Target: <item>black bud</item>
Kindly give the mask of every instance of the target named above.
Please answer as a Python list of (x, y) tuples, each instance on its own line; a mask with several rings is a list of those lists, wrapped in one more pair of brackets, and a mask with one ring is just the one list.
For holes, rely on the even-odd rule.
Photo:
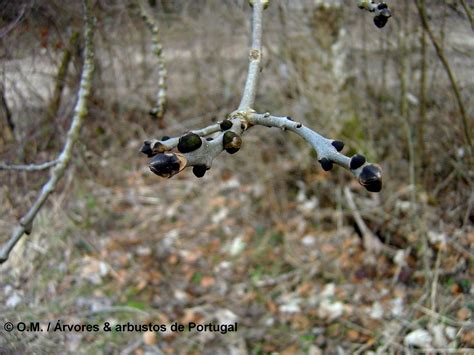
[(353, 156), (350, 161), (350, 169), (353, 170), (360, 168), (366, 162), (366, 158), (363, 155), (357, 154)]
[(212, 137), (208, 137), (207, 136), (206, 141), (211, 141), (214, 139)]
[(391, 16), (391, 12), (388, 8), (386, 4), (380, 4), (378, 7), (377, 14), (374, 18), (374, 24), (379, 28), (383, 28), (386, 24), (388, 20)]
[(388, 20), (387, 19), (387, 18), (380, 16), (375, 16), (373, 22), (374, 20), (374, 24), (379, 28), (383, 28), (386, 24)]
[(333, 162), (330, 160), (326, 158), (323, 158), (319, 160), (319, 164), (320, 163), (322, 168), (326, 171), (330, 171), (333, 167)]
[(224, 120), (220, 123), (220, 127), (222, 131), (225, 131), (231, 128), (233, 124), (232, 123), (230, 120), (226, 119)]
[(140, 149), (140, 152), (146, 155), (148, 156), (146, 157), (152, 157), (154, 155), (152, 150), (151, 147), (151, 142), (149, 141), (144, 141), (144, 142)]
[(242, 122), (240, 126), (242, 130), (245, 130), (245, 126)]
[(239, 136), (235, 133), (231, 131), (228, 131), (224, 133), (223, 138), (223, 147), (228, 153), (233, 154), (237, 152), (240, 148), (242, 143), (242, 140), (240, 136)]
[(294, 120), (290, 117), (288, 116), (287, 116), (286, 119), (292, 121)]
[(299, 122), (296, 127), (299, 128), (303, 127), (302, 126), (301, 122), (300, 124)]
[(157, 175), (164, 177), (170, 177), (181, 171), (185, 164), (185, 160), (183, 156), (179, 157), (176, 153), (163, 153), (157, 155), (149, 161), (149, 166), (150, 170)]
[(377, 192), (381, 191), (382, 187), (382, 175), (381, 170), (377, 165), (369, 164), (363, 168), (361, 173), (359, 179), (360, 184), (364, 186), (368, 191), (373, 192)]
[(338, 152), (342, 151), (342, 150), (344, 147), (344, 143), (341, 141), (334, 140), (331, 144), (333, 145)]
[(198, 135), (194, 133), (188, 133), (180, 138), (178, 143), (177, 148), (181, 153), (186, 153), (191, 152), (201, 147), (202, 143), (201, 137)]
[(165, 141), (170, 139), (170, 137), (168, 136), (163, 136), (161, 140), (161, 141)]
[(193, 172), (196, 177), (200, 178), (204, 176), (207, 169), (206, 165), (195, 165), (197, 166), (193, 166)]

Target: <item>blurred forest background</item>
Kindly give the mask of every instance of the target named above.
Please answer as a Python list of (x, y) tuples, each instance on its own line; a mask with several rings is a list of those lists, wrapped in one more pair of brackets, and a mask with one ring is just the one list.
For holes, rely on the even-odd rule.
[[(24, 237), (7, 262), (0, 266), (0, 311), (2, 321), (63, 321), (67, 323), (213, 323), (239, 323), (238, 333), (164, 333), (110, 332), (21, 333), (0, 331), (0, 353), (189, 353), (230, 354), (395, 352), (419, 348), (449, 349), (464, 353), (474, 346), (473, 258), (474, 253), (471, 127), (473, 114), (474, 44), (471, 1), (425, 1), (427, 22), (455, 79), (465, 114), (463, 119), (448, 73), (422, 24), (414, 0), (389, 1), (393, 16), (382, 30), (374, 27), (372, 14), (358, 9), (354, 1), (274, 0), (264, 14), (264, 46), (263, 69), (255, 110), (290, 116), (327, 137), (346, 142), (345, 154), (361, 153), (384, 168), (384, 187), (380, 194), (367, 193), (343, 168), (324, 173), (310, 147), (297, 136), (274, 129), (255, 127), (245, 134), (242, 149), (236, 155), (221, 154), (204, 178), (196, 179), (189, 168), (171, 179), (162, 179), (148, 171), (146, 158), (137, 151), (144, 139), (172, 136), (221, 120), (239, 105), (247, 68), (251, 10), (246, 0), (203, 1), (149, 0), (152, 12), (159, 24), (168, 76), (168, 104), (163, 128), (149, 115), (158, 87), (157, 59), (151, 50), (151, 36), (134, 1), (96, 0), (94, 5), (96, 65), (88, 114), (69, 170), (37, 217), (31, 235)], [(0, 1), (0, 161), (19, 164), (38, 163), (55, 159), (63, 144), (72, 116), (83, 58), (83, 9), (79, 1)], [(49, 172), (0, 171), (0, 242), (5, 242), (19, 219), (31, 205)], [(385, 245), (380, 253), (364, 247), (363, 236), (377, 239)], [(59, 68), (69, 53), (67, 69), (61, 74)], [(59, 82), (65, 86), (55, 95)]]

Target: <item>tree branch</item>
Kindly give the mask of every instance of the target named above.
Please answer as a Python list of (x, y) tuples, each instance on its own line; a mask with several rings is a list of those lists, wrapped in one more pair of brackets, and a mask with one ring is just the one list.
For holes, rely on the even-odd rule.
[(349, 208), (360, 231), (362, 235), (364, 248), (368, 251), (377, 254), (382, 250), (384, 246), (381, 242), (375, 235), (367, 226), (362, 218), (354, 201), (353, 196), (349, 188), (345, 186), (344, 191), (345, 197)]
[(1, 162), (0, 163), (0, 170), (6, 170), (27, 171), (39, 171), (47, 169), (57, 164), (59, 162), (56, 158), (56, 160), (38, 164), (18, 165), (11, 165)]
[(463, 7), (469, 20), (471, 27), (472, 30), (474, 30), (474, 22), (472, 14), (469, 6), (466, 2), (465, 0), (460, 0), (461, 4)]
[(472, 144), (470, 128), (466, 111), (461, 95), (461, 93), (454, 74), (444, 52), (444, 49), (435, 36), (429, 24), (425, 10), (424, 0), (416, 0), (415, 2), (422, 25), (424, 29), (427, 33), (436, 51), (437, 55), (443, 66), (448, 77), (459, 108), (463, 129), (466, 140), (466, 142), (470, 149), (470, 153), (472, 154), (473, 145)]
[(49, 196), (54, 190), (57, 184), (64, 174), (69, 164), (72, 157), (72, 152), (75, 144), (78, 139), (80, 130), (84, 119), (87, 113), (87, 100), (90, 94), (92, 76), (94, 69), (93, 27), (94, 23), (91, 6), (91, 0), (84, 0), (85, 18), (85, 24), (84, 35), (85, 39), (84, 64), (82, 71), (79, 90), (77, 96), (78, 97), (73, 116), (70, 128), (68, 132), (65, 144), (61, 152), (58, 157), (56, 166), (52, 170), (49, 180), (42, 188), (35, 201), (26, 214), (20, 220), (20, 224), (14, 230), (9, 240), (0, 248), (0, 263), (5, 262), (8, 258), (11, 251), (24, 234), (30, 234), (33, 222), (37, 214), (42, 207)]
[(2, 82), (0, 85), (0, 101), (2, 106), (5, 113), (6, 122), (9, 130), (10, 130), (12, 134), (12, 136), (15, 129), (15, 125), (13, 121), (11, 112), (6, 99), (4, 86)]
[[(211, 168), (213, 160), (224, 150), (230, 154), (236, 153), (241, 147), (243, 134), (251, 127), (259, 125), (278, 128), (294, 132), (308, 142), (316, 152), (322, 168), (327, 171), (332, 169), (334, 163), (350, 171), (367, 190), (373, 192), (379, 192), (382, 187), (382, 177), (381, 170), (378, 166), (367, 162), (364, 156), (357, 154), (352, 157), (348, 157), (341, 153), (344, 146), (343, 142), (326, 138), (298, 122), (293, 121), (290, 117), (281, 117), (273, 116), (268, 113), (258, 114), (250, 107), (254, 106), (261, 60), (262, 22), (263, 11), (268, 4), (268, 0), (249, 0), (253, 10), (252, 44), (250, 50), (249, 67), (243, 95), (239, 108), (230, 114), (229, 118), (201, 130), (192, 131), (181, 136), (173, 138), (165, 137), (160, 140), (151, 140), (145, 141), (140, 151), (150, 157), (149, 167), (152, 172), (160, 176), (169, 178), (178, 173), (187, 167), (193, 167), (193, 173), (198, 177), (202, 177), (207, 170)], [(177, 153), (173, 151), (176, 147)]]
[(252, 25), (252, 39), (251, 48), (249, 52), (249, 65), (242, 98), (238, 110), (250, 109), (254, 104), (255, 100), (262, 57), (262, 25), (263, 11), (265, 6), (268, 6), (268, 1), (256, 0), (250, 0), (249, 2), (253, 8)]
[(73, 52), (79, 39), (79, 32), (73, 32), (69, 40), (68, 44), (64, 50), (62, 58), (57, 72), (53, 94), (48, 109), (48, 115), (50, 119), (54, 119), (57, 115), (61, 102), (61, 97), (65, 84), (65, 80), (70, 62), (72, 57)]
[(17, 26), (23, 18), (27, 7), (27, 5), (23, 4), (21, 8), (17, 17), (10, 23), (6, 26), (1, 29), (0, 30), (0, 39), (4, 37), (5, 36)]
[(153, 50), (157, 58), (158, 64), (158, 89), (155, 106), (150, 111), (150, 115), (151, 115), (157, 118), (160, 128), (164, 128), (164, 123), (163, 121), (166, 110), (167, 92), (167, 86), (166, 82), (167, 78), (167, 73), (162, 52), (162, 47), (158, 24), (151, 14), (144, 0), (139, 0), (140, 12), (142, 17), (152, 34)]

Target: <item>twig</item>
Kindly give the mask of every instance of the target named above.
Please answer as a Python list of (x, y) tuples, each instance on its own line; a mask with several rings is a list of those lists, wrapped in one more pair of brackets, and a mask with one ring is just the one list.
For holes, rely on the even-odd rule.
[(61, 101), (61, 97), (65, 84), (65, 80), (70, 61), (71, 61), (73, 51), (79, 38), (79, 32), (74, 32), (71, 36), (68, 44), (63, 53), (63, 55), (57, 72), (54, 90), (48, 109), (48, 114), (49, 118), (54, 119), (56, 116), (60, 106)]
[(426, 110), (427, 104), (426, 95), (427, 89), (426, 91), (427, 82), (426, 77), (428, 66), (426, 51), (426, 32), (422, 26), (420, 36), (420, 68), (419, 91), (419, 115), (416, 126), (417, 126), (417, 147), (419, 150), (419, 162), (418, 169), (421, 170), (424, 166), (426, 161), (425, 152), (425, 145), (424, 134), (426, 118)]
[(431, 282), (431, 291), (430, 295), (431, 305), (431, 310), (432, 312), (436, 312), (436, 302), (437, 290), (439, 278), (440, 264), (441, 261), (442, 247), (438, 252), (436, 257), (434, 273), (433, 278)]
[(424, 0), (416, 0), (415, 2), (418, 12), (420, 20), (432, 43), (435, 48), (437, 55), (443, 66), (447, 74), (459, 108), (462, 123), (465, 137), (468, 145), (470, 149), (470, 153), (472, 156), (472, 149), (473, 147), (471, 139), (470, 128), (466, 111), (457, 82), (456, 78), (446, 57), (443, 48), (434, 34), (428, 21), (427, 16), (425, 11)]
[(78, 97), (73, 116), (70, 128), (68, 132), (65, 144), (61, 152), (58, 157), (56, 165), (52, 171), (48, 181), (42, 188), (33, 204), (25, 215), (20, 219), (20, 223), (14, 230), (9, 240), (0, 248), (0, 263), (5, 262), (8, 258), (11, 251), (24, 234), (30, 234), (33, 222), (37, 214), (44, 204), (49, 196), (55, 189), (57, 184), (64, 174), (69, 164), (72, 157), (72, 152), (75, 144), (78, 139), (80, 130), (84, 119), (87, 113), (87, 102), (91, 89), (91, 83), (94, 66), (93, 32), (94, 20), (91, 5), (91, 0), (83, 0), (85, 12), (85, 24), (84, 35), (85, 39), (84, 62), (80, 83), (80, 87), (77, 96)]
[(471, 29), (473, 29), (474, 31), (474, 22), (471, 10), (470, 10), (469, 6), (466, 2), (465, 0), (460, 0), (461, 4), (463, 7), (469, 20), (471, 25)]
[(15, 129), (15, 125), (13, 121), (11, 112), (6, 99), (4, 87), (3, 83), (1, 84), (0, 85), (0, 96), (1, 104), (5, 112), (5, 116), (7, 124), (12, 134), (14, 134), (13, 133)]
[(349, 188), (345, 186), (344, 191), (345, 197), (352, 214), (357, 225), (362, 234), (363, 238), (363, 244), (365, 249), (371, 252), (378, 253), (383, 249), (383, 245), (380, 241), (367, 226), (363, 220), (354, 201), (352, 194)]
[(140, 8), (141, 15), (152, 34), (153, 50), (157, 58), (158, 66), (158, 89), (155, 106), (150, 111), (151, 115), (157, 118), (160, 128), (164, 128), (164, 123), (163, 121), (166, 110), (167, 92), (167, 86), (166, 82), (167, 78), (167, 73), (162, 52), (162, 47), (158, 24), (151, 14), (144, 1), (145, 0), (138, 0)]
[[(247, 76), (241, 101), (238, 110), (243, 110), (252, 108), (254, 104), (255, 100), (259, 76), (262, 57), (262, 29), (263, 15), (264, 1), (257, 0), (249, 2), (253, 5), (252, 30), (252, 37), (251, 48), (249, 52), (249, 64)], [(268, 5), (268, 0), (266, 2)]]
[(26, 6), (24, 3), (21, 8), (17, 17), (10, 23), (6, 26), (0, 30), (0, 38), (4, 37), (5, 36), (16, 27), (16, 26), (22, 19), (25, 13), (26, 7)]
[[(149, 140), (145, 141), (140, 151), (150, 157), (149, 168), (156, 174), (163, 177), (170, 177), (178, 173), (187, 167), (193, 167), (194, 174), (198, 177), (203, 177), (207, 169), (211, 168), (213, 160), (223, 151), (234, 154), (241, 148), (243, 133), (253, 126), (258, 125), (278, 128), (296, 133), (308, 142), (315, 150), (322, 168), (327, 171), (332, 169), (334, 163), (350, 171), (368, 191), (377, 192), (382, 189), (382, 174), (379, 166), (366, 162), (365, 156), (357, 154), (350, 158), (339, 152), (344, 148), (343, 142), (326, 138), (298, 122), (293, 121), (290, 117), (281, 117), (273, 116), (268, 113), (260, 114), (253, 110), (258, 82), (262, 53), (262, 22), (263, 10), (268, 4), (269, 0), (250, 0), (249, 2), (253, 8), (252, 35), (252, 41), (249, 58), (249, 68), (242, 98), (237, 110), (233, 111), (226, 119), (219, 123), (200, 130), (190, 132), (180, 137)], [(215, 137), (204, 137), (220, 131)], [(170, 152), (176, 147), (179, 152)]]
[(27, 171), (38, 171), (47, 169), (57, 164), (60, 161), (57, 159), (55, 160), (39, 164), (17, 165), (11, 165), (1, 162), (0, 163), (0, 170), (6, 170)]
[(472, 327), (473, 323), (468, 321), (458, 321), (446, 316), (441, 315), (438, 313), (432, 310), (422, 306), (418, 304), (414, 304), (413, 308), (418, 310), (446, 324), (449, 324), (454, 326), (463, 327)]

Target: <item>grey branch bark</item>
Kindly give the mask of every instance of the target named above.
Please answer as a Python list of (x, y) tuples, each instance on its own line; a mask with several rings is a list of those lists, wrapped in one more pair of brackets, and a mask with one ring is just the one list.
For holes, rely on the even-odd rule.
[(50, 168), (58, 163), (59, 162), (56, 158), (56, 160), (38, 164), (16, 165), (12, 165), (1, 162), (0, 163), (0, 170), (4, 170), (25, 171), (39, 171), (44, 170)]
[(58, 156), (57, 163), (51, 172), (50, 178), (42, 188), (33, 204), (25, 215), (20, 219), (20, 223), (14, 230), (9, 240), (0, 248), (0, 263), (5, 262), (8, 258), (11, 251), (25, 233), (28, 234), (31, 232), (33, 223), (37, 214), (44, 204), (49, 196), (55, 189), (57, 184), (64, 174), (71, 160), (74, 146), (79, 136), (80, 130), (87, 112), (87, 101), (91, 91), (91, 84), (94, 66), (93, 30), (94, 22), (91, 5), (91, 0), (84, 0), (85, 21), (84, 32), (85, 41), (84, 62), (80, 82), (80, 87), (77, 96), (77, 100), (70, 128), (67, 134), (66, 141), (62, 151)]
[[(344, 146), (342, 142), (326, 138), (298, 122), (293, 121), (290, 117), (281, 117), (273, 116), (268, 113), (258, 114), (252, 107), (254, 106), (262, 55), (261, 51), (263, 10), (268, 6), (268, 0), (249, 0), (253, 8), (252, 33), (252, 41), (249, 58), (249, 68), (242, 98), (237, 110), (231, 113), (227, 119), (203, 129), (189, 132), (182, 136), (173, 138), (165, 137), (160, 140), (155, 139), (145, 141), (140, 151), (150, 157), (149, 166), (150, 170), (160, 176), (168, 178), (178, 173), (187, 167), (193, 167), (193, 173), (198, 177), (202, 177), (211, 166), (213, 161), (221, 152), (225, 151), (230, 154), (236, 153), (241, 147), (243, 134), (253, 126), (259, 126), (274, 127), (297, 134), (309, 143), (317, 153), (319, 162), (324, 170), (328, 171), (336, 164), (350, 171), (367, 190), (373, 192), (379, 192), (382, 187), (382, 175), (380, 167), (367, 162), (364, 156), (357, 154), (351, 158), (341, 153)], [(176, 148), (178, 152), (172, 152)]]
[(249, 52), (249, 65), (243, 95), (238, 109), (243, 110), (251, 108), (254, 104), (255, 100), (259, 76), (262, 57), (262, 27), (264, 6), (268, 6), (268, 1), (266, 2), (257, 0), (250, 3), (253, 5), (252, 30), (252, 39), (251, 48)]
[(163, 121), (166, 110), (167, 92), (167, 73), (163, 55), (163, 49), (162, 47), (158, 23), (151, 14), (144, 0), (139, 0), (140, 11), (142, 17), (152, 34), (153, 51), (157, 58), (158, 66), (158, 89), (155, 106), (150, 111), (151, 115), (157, 118), (160, 128), (164, 128), (164, 124)]

